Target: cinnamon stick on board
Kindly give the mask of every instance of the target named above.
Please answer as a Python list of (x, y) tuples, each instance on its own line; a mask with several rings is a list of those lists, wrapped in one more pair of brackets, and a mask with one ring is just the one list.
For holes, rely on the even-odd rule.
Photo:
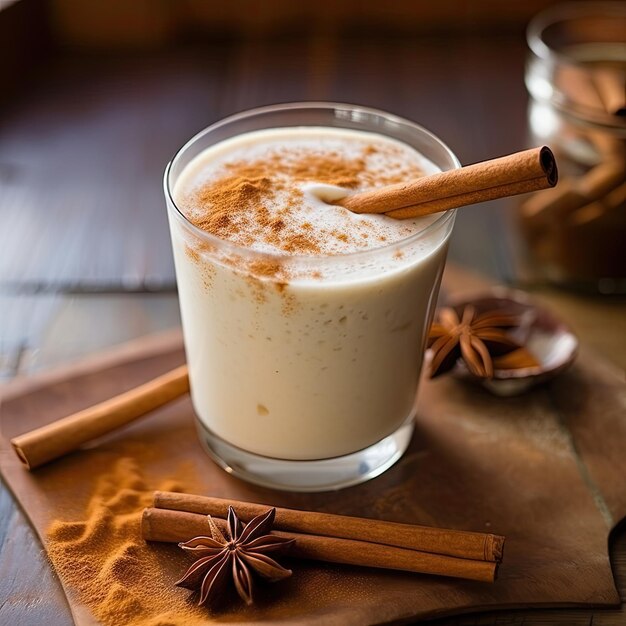
[(556, 185), (558, 178), (557, 165), (552, 151), (546, 146), (516, 153), (503, 157), (424, 177), (405, 183), (400, 183), (350, 195), (334, 203), (357, 213), (383, 213), (396, 219), (409, 219), (471, 204), (548, 188)]
[[(272, 531), (277, 536), (297, 539), (290, 551), (289, 555), (298, 558), (344, 564), (397, 570), (454, 577), (487, 582), (494, 582), (498, 563), (438, 555), (374, 543), (306, 534)], [(182, 542), (197, 536), (211, 536), (206, 515), (181, 511), (147, 508), (142, 514), (142, 537), (148, 541), (171, 542)], [(226, 533), (226, 520), (213, 518), (222, 531)]]
[[(436, 554), (493, 562), (501, 560), (505, 538), (494, 534), (452, 530), (331, 514), (282, 508), (276, 508), (274, 526), (277, 530), (370, 542)], [(229, 506), (234, 507), (241, 521), (248, 522), (254, 517), (264, 513), (273, 506), (212, 497), (170, 492), (157, 491), (154, 495), (154, 508), (180, 511), (226, 518)]]
[(84, 443), (108, 433), (183, 395), (189, 391), (188, 371), (187, 366), (183, 365), (138, 387), (84, 410), (14, 438), (11, 441), (13, 448), (20, 459), (28, 469), (34, 469), (65, 454), (75, 450)]

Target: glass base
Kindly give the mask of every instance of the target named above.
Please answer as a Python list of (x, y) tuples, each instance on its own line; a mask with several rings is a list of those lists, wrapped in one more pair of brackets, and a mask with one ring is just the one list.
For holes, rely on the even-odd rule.
[(414, 417), (412, 414), (395, 432), (371, 446), (356, 452), (343, 456), (320, 460), (291, 460), (275, 459), (251, 453), (231, 445), (211, 432), (196, 417), (196, 423), (201, 443), (213, 460), (227, 472), (248, 482), (275, 489), (302, 492), (314, 492), (335, 490), (367, 481), (381, 474), (399, 460), (408, 446), (414, 429)]

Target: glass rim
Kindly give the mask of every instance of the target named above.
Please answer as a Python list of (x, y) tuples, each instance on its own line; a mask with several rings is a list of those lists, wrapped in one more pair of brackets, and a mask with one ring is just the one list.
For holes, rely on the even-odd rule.
[(225, 117), (203, 129), (194, 135), (179, 148), (167, 164), (164, 173), (163, 183), (168, 211), (197, 237), (214, 247), (225, 249), (232, 254), (260, 257), (277, 261), (304, 262), (323, 262), (328, 259), (339, 261), (351, 259), (361, 259), (387, 252), (409, 245), (446, 225), (456, 215), (456, 209), (450, 209), (443, 212), (432, 222), (415, 233), (385, 245), (353, 252), (318, 255), (306, 254), (291, 254), (284, 252), (260, 251), (217, 236), (203, 230), (192, 223), (179, 208), (174, 200), (170, 178), (172, 168), (185, 151), (206, 135), (229, 124), (262, 114), (275, 112), (314, 109), (330, 111), (345, 110), (378, 116), (395, 123), (405, 125), (429, 138), (441, 147), (454, 165), (453, 169), (458, 169), (462, 166), (457, 156), (438, 136), (422, 126), (410, 120), (378, 109), (357, 105), (319, 101), (304, 101), (268, 105), (245, 110)]
[(626, 18), (626, 6), (620, 3), (604, 1), (598, 2), (585, 1), (587, 2), (568, 2), (549, 7), (541, 11), (530, 20), (526, 30), (526, 40), (529, 48), (539, 59), (548, 60), (553, 56), (563, 62), (578, 64), (578, 60), (546, 42), (544, 35), (548, 27), (574, 19), (592, 16), (610, 19), (615, 16)]

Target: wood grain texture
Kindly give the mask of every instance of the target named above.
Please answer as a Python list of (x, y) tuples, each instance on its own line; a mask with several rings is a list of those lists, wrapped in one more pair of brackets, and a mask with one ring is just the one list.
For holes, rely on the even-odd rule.
[(35, 624), (46, 624), (50, 626), (66, 626), (71, 623), (66, 597), (53, 571), (50, 567), (42, 547), (34, 532), (3, 483), (0, 482), (0, 618), (0, 623), (15, 626), (31, 626)]
[[(27, 100), (4, 112), (0, 138), (0, 171), (5, 173), (0, 203), (3, 226), (0, 236), (0, 246), (4, 252), (0, 260), (0, 281), (5, 288), (38, 289), (156, 289), (174, 285), (173, 270), (161, 183), (162, 171), (184, 137), (192, 134), (201, 126), (192, 120), (205, 117), (206, 107), (219, 83), (219, 71), (207, 72), (213, 78), (200, 82), (193, 75), (163, 61), (160, 73), (152, 71), (149, 63), (131, 60), (123, 64), (85, 64), (70, 58), (53, 61), (53, 70), (33, 87)], [(154, 104), (145, 108), (146, 100)]]

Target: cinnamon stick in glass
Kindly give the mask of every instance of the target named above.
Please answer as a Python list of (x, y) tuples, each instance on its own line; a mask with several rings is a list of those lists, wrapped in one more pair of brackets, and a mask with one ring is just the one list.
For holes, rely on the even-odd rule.
[(558, 178), (557, 165), (552, 151), (546, 146), (524, 151), (457, 169), (422, 177), (409, 182), (396, 184), (353, 194), (339, 200), (335, 203), (357, 213), (383, 213), (396, 219), (409, 219), (471, 204), (548, 188), (556, 186)]
[[(277, 530), (364, 541), (431, 553), (492, 562), (502, 560), (504, 537), (492, 534), (445, 529), (308, 511), (280, 508), (276, 508), (274, 526)], [(256, 516), (265, 513), (272, 505), (258, 504), (234, 500), (172, 492), (157, 491), (154, 495), (153, 508), (181, 511), (226, 518), (229, 506), (233, 507), (242, 521), (247, 522)]]
[(27, 469), (34, 469), (76, 449), (91, 440), (104, 435), (189, 392), (189, 386), (187, 366), (183, 365), (144, 384), (94, 406), (14, 438), (11, 441), (13, 448)]
[[(497, 563), (488, 561), (482, 561), (439, 555), (374, 543), (292, 532), (272, 531), (275, 535), (296, 539), (295, 543), (290, 549), (289, 556), (298, 558), (361, 566), (455, 577), (479, 581), (492, 582), (496, 579)], [(142, 536), (147, 541), (170, 542), (182, 542), (197, 536), (210, 535), (207, 516), (196, 513), (163, 509), (148, 508), (144, 510), (142, 518)], [(226, 520), (213, 518), (222, 531), (226, 532)]]

